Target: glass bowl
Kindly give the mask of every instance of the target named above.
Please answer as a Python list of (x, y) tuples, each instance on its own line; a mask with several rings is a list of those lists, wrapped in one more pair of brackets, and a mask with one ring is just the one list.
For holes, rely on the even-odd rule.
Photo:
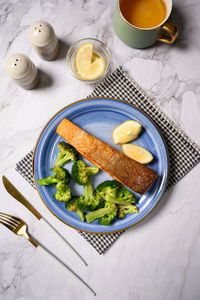
[[(84, 38), (74, 43), (69, 49), (67, 53), (66, 60), (66, 62), (70, 70), (70, 71), (74, 77), (82, 81), (89, 83), (95, 83), (101, 81), (108, 73), (110, 68), (111, 58), (110, 52), (108, 48), (105, 44), (98, 40), (93, 38)], [(75, 56), (78, 49), (83, 43), (93, 43), (94, 45), (94, 52), (104, 59), (105, 63), (105, 70), (103, 74), (99, 77), (93, 80), (85, 80), (83, 79), (77, 74), (75, 66)]]

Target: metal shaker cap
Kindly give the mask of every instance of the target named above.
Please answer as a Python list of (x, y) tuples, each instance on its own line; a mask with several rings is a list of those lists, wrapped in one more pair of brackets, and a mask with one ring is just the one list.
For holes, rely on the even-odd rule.
[(31, 68), (31, 62), (29, 58), (26, 55), (19, 53), (11, 55), (8, 59), (7, 59), (5, 68), (7, 73), (11, 78), (15, 79), (19, 79), (24, 77), (27, 75)]
[(32, 45), (38, 47), (43, 47), (45, 46), (52, 40), (54, 35), (54, 31), (52, 27), (49, 23), (42, 21), (37, 21), (39, 22), (34, 22), (30, 27), (28, 33), (29, 39)]

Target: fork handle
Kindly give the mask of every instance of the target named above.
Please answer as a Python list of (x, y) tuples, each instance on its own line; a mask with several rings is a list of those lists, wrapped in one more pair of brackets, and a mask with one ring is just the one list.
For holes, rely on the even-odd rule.
[(50, 231), (54, 233), (54, 234), (64, 245), (65, 247), (67, 244), (68, 248), (68, 249), (72, 250), (87, 267), (87, 263), (77, 251), (70, 243), (66, 240), (65, 239), (49, 222), (44, 218), (42, 217), (39, 221), (40, 223), (45, 224), (45, 225)]
[(49, 251), (44, 247), (41, 245), (40, 245), (37, 247), (38, 251), (39, 251), (46, 255), (65, 271), (68, 275), (71, 275), (71, 277), (75, 277), (82, 285), (83, 286), (90, 290), (91, 293), (95, 296), (96, 296), (96, 294), (94, 290), (77, 274), (68, 266), (63, 262), (56, 256)]

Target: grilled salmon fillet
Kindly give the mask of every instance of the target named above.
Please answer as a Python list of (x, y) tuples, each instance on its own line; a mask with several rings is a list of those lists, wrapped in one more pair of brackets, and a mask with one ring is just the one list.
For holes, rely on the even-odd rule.
[(57, 133), (62, 137), (70, 144), (83, 156), (92, 163), (101, 169), (106, 172), (115, 179), (134, 191), (138, 193), (143, 194), (148, 190), (155, 180), (157, 176), (156, 172), (146, 166), (141, 164), (122, 153), (113, 148), (104, 142), (89, 134), (83, 130), (67, 119), (63, 119), (57, 128)]

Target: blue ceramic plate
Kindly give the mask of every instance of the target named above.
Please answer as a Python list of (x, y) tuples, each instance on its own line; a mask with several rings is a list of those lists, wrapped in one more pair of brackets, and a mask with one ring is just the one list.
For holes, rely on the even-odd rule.
[[(158, 130), (149, 118), (137, 108), (119, 100), (104, 98), (91, 98), (76, 102), (66, 107), (57, 113), (47, 124), (43, 130), (39, 138), (35, 148), (33, 163), (33, 170), (35, 183), (38, 191), (42, 199), (51, 212), (66, 224), (79, 230), (94, 233), (108, 233), (123, 230), (141, 221), (155, 207), (162, 195), (166, 186), (168, 174), (168, 158), (165, 144)], [(117, 219), (109, 226), (100, 225), (97, 220), (93, 223), (82, 222), (76, 214), (65, 209), (65, 203), (59, 202), (54, 199), (55, 185), (49, 186), (41, 186), (37, 183), (38, 179), (50, 176), (51, 172), (50, 170), (54, 165), (58, 153), (57, 146), (58, 142), (63, 140), (60, 136), (56, 134), (56, 129), (63, 118), (67, 118), (84, 130), (112, 146), (121, 152), (121, 146), (114, 145), (112, 138), (112, 132), (115, 127), (124, 122), (131, 119), (135, 120), (142, 124), (143, 129), (138, 139), (133, 142), (146, 148), (153, 154), (154, 159), (148, 166), (157, 172), (158, 176), (155, 182), (145, 195), (141, 195), (134, 193), (137, 199), (137, 205), (140, 213), (127, 215), (123, 220)], [(93, 185), (94, 189), (100, 183), (106, 180), (113, 179), (106, 173), (100, 170), (99, 174), (93, 177)], [(84, 192), (83, 187), (71, 182), (70, 185), (73, 195), (80, 195)], [(71, 171), (72, 163), (68, 163), (64, 167)], [(84, 159), (90, 166), (91, 163)]]

